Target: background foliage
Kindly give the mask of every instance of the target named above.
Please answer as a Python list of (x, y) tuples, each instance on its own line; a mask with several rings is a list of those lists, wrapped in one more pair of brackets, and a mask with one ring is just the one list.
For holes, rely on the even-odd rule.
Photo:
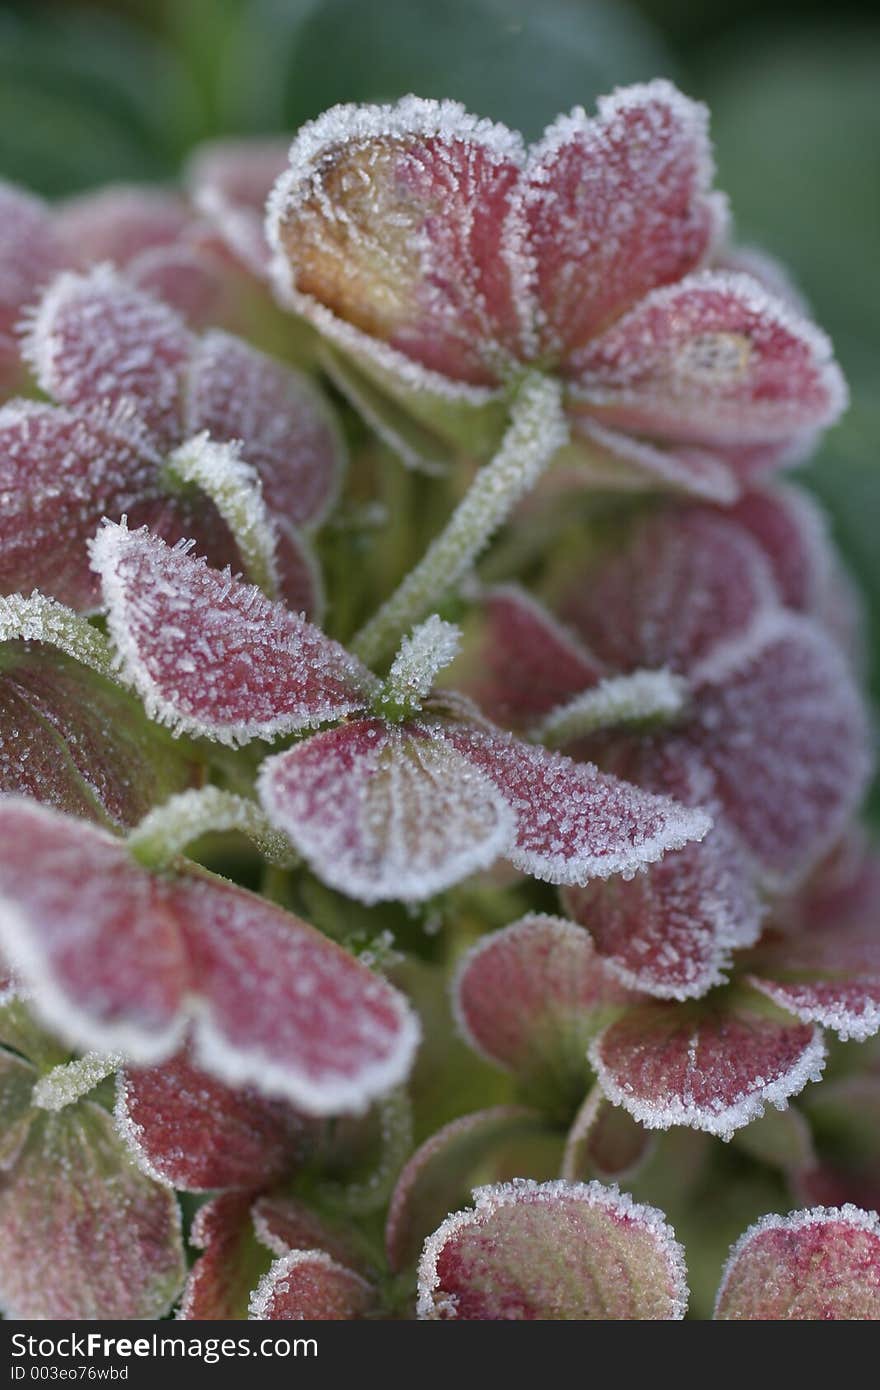
[(405, 92), (458, 97), (476, 111), (505, 120), (533, 137), (557, 111), (578, 103), (586, 105), (614, 85), (663, 73), (711, 105), (721, 186), (730, 192), (741, 239), (760, 243), (786, 260), (834, 341), (853, 390), (853, 405), (807, 472), (808, 479), (830, 508), (838, 539), (871, 604), (874, 693), (880, 689), (880, 400), (880, 349), (876, 326), (880, 287), (880, 106), (875, 97), (880, 58), (880, 21), (875, 6), (848, 0), (784, 3), (780, 0), (632, 0), (415, 0), (0, 0), (0, 174), (56, 196), (110, 180), (159, 180), (173, 177), (192, 143), (219, 134), (292, 128), (336, 101), (393, 98)]

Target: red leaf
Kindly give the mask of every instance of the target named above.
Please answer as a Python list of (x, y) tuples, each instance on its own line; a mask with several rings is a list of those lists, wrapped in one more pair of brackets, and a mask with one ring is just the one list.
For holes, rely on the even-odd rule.
[(426, 1243), (419, 1274), (419, 1317), (431, 1319), (491, 1320), (673, 1320), (683, 1318), (688, 1298), (683, 1253), (660, 1212), (600, 1184), (536, 1183), (521, 1181), (474, 1191), (475, 1208), (451, 1215)]
[(488, 777), (481, 776), (428, 725), (409, 723), (396, 727), (376, 719), (355, 721), (313, 737), (261, 765), (259, 794), (270, 821), (285, 833), (323, 881), (364, 902), (424, 899), (491, 863), (508, 848), (515, 828), (507, 803)]
[(55, 234), (50, 210), (42, 200), (16, 185), (0, 180), (0, 225), (4, 229), (0, 247), (0, 389), (14, 389), (24, 376), (15, 338), (15, 330), (24, 307), (34, 299), (44, 283), (63, 263), (63, 253)]
[(190, 1231), (190, 1243), (203, 1252), (196, 1260), (188, 1275), (178, 1315), (181, 1320), (242, 1320), (246, 1318), (251, 1291), (268, 1265), (268, 1255), (255, 1236), (252, 1220), (253, 1193), (228, 1192), (215, 1197), (199, 1208)]
[(788, 1099), (821, 1074), (826, 1052), (817, 1029), (759, 1011), (753, 1002), (744, 1000), (735, 1005), (647, 1004), (633, 1008), (603, 1031), (591, 1046), (590, 1057), (605, 1095), (650, 1130), (682, 1124), (727, 1138), (736, 1130), (763, 1113), (766, 1102), (783, 1107)]
[(53, 281), (34, 314), (24, 348), (42, 390), (67, 406), (103, 406), (109, 410), (126, 404), (151, 431), (160, 447), (179, 442), (181, 435), (181, 398), (185, 369), (193, 347), (193, 338), (174, 310), (140, 290), (106, 266), (99, 266), (87, 274), (62, 273)]
[(344, 442), (326, 403), (310, 379), (290, 367), (266, 356), (236, 337), (217, 331), (206, 334), (197, 346), (188, 377), (186, 434), (207, 429), (216, 440), (241, 440), (245, 461), (257, 471), (269, 510), (299, 525), (318, 525), (335, 503), (345, 462)]
[(392, 107), (337, 107), (300, 130), (290, 151), (290, 166), (276, 185), (269, 203), (268, 223), (279, 289), (320, 329), (350, 351), (361, 352), (416, 386), (430, 383), (419, 367), (439, 375), (439, 388), (449, 395), (450, 383), (479, 387), (494, 386), (503, 367), (518, 357), (524, 327), (516, 304), (518, 264), (510, 253), (506, 229), (523, 156), (520, 138), (505, 128), (469, 116), (457, 103), (425, 101), (410, 97)]
[(708, 192), (713, 174), (705, 108), (686, 99), (668, 81), (627, 87), (599, 100), (597, 118), (589, 119), (581, 109), (557, 119), (530, 153), (523, 179), (524, 216), (528, 230), (528, 245), (537, 267), (538, 299), (546, 325), (542, 333), (542, 350), (565, 358), (651, 289), (675, 281), (701, 264), (709, 250), (720, 210)]
[(610, 429), (575, 409), (571, 423), (575, 443), (582, 447), (571, 457), (573, 482), (586, 483), (613, 491), (654, 491), (682, 493), (726, 506), (740, 494), (737, 474), (722, 451), (703, 449), (689, 445), (663, 446)]
[(147, 185), (119, 184), (97, 189), (67, 200), (54, 210), (54, 228), (65, 248), (67, 263), (84, 269), (99, 263), (111, 262), (118, 267), (125, 267), (142, 252), (154, 248), (171, 246), (182, 238), (194, 219), (184, 199), (175, 193)]
[(376, 1302), (376, 1294), (372, 1287), (355, 1272), (340, 1265), (324, 1252), (295, 1250), (275, 1261), (258, 1285), (250, 1301), (249, 1316), (250, 1320), (291, 1320), (295, 1321), (332, 1320), (358, 1320), (365, 1317)]
[(196, 207), (208, 219), (227, 247), (252, 273), (262, 276), (268, 275), (270, 255), (263, 228), (266, 201), (273, 185), (286, 166), (290, 139), (262, 138), (215, 141), (198, 146), (187, 164), (186, 180)]
[(144, 701), (149, 714), (160, 722), (233, 745), (259, 737), (270, 738), (359, 710), (375, 679), (337, 644), (280, 604), (269, 602), (258, 589), (210, 568), (178, 547), (171, 549), (150, 533), (107, 524), (92, 543), (92, 563), (101, 578), (108, 615), (108, 626), (119, 651), (124, 674)]
[(876, 1214), (846, 1205), (840, 1208), (816, 1208), (783, 1216), (767, 1216), (748, 1229), (732, 1249), (722, 1279), (715, 1310), (717, 1320), (880, 1320), (880, 1223)]
[(517, 816), (516, 843), (506, 854), (520, 870), (551, 882), (581, 885), (591, 878), (631, 871), (706, 833), (709, 821), (702, 811), (685, 809), (667, 798), (653, 796), (585, 764), (520, 741), (491, 728), (447, 722), (441, 726), (443, 737), (472, 764), (494, 782)]
[(8, 797), (0, 807), (0, 931), (3, 947), (34, 992), (34, 1004), (52, 1026), (83, 1046), (124, 1051), (134, 1062), (150, 1064), (172, 1056), (187, 1028), (193, 1039), (197, 1064), (231, 1086), (252, 1084), (315, 1115), (360, 1109), (406, 1076), (418, 1038), (417, 1023), (400, 995), (363, 965), (304, 922), (264, 900), (194, 867), (161, 878), (136, 865), (120, 842), (101, 831), (20, 799)]
[(459, 1027), (472, 1047), (490, 1061), (522, 1076), (572, 1072), (582, 1083), (586, 1078), (586, 1049), (589, 1041), (611, 1012), (633, 999), (598, 958), (588, 932), (558, 918), (534, 915), (484, 937), (461, 959), (453, 986), (453, 1004)]
[(151, 1069), (128, 1069), (119, 1074), (116, 1113), (117, 1124), (139, 1165), (149, 1175), (181, 1190), (236, 1189), (254, 1191), (297, 1167), (307, 1147), (310, 1124), (284, 1103), (268, 1100), (249, 1089), (231, 1089), (192, 1065), (183, 1053)]
[(670, 441), (737, 446), (787, 441), (833, 423), (846, 404), (846, 388), (827, 339), (808, 321), (770, 295), (748, 276), (707, 270), (649, 294), (624, 317), (569, 359), (574, 399), (609, 426)]

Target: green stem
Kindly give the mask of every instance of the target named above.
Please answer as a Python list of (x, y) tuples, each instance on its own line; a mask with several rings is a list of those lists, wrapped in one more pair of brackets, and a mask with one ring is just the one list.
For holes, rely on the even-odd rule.
[(65, 1064), (56, 1066), (37, 1081), (32, 1091), (32, 1104), (37, 1108), (56, 1112), (65, 1108), (93, 1090), (101, 1081), (118, 1070), (123, 1063), (123, 1055), (116, 1053), (103, 1054), (96, 1052), (89, 1052), (84, 1055)]
[(512, 404), (510, 423), (498, 453), (490, 463), (479, 470), (469, 490), (438, 537), (431, 544), (426, 553), (393, 594), (355, 638), (350, 647), (368, 667), (377, 665), (409, 630), (434, 608), (465, 574), (523, 496), (527, 494), (568, 436), (560, 384), (553, 378), (534, 373), (523, 378)]
[(624, 676), (610, 678), (576, 696), (569, 702), (552, 711), (532, 732), (534, 738), (549, 747), (560, 746), (603, 729), (624, 726), (645, 729), (669, 722), (682, 712), (687, 698), (687, 682), (666, 670), (640, 671)]
[(33, 641), (48, 644), (104, 676), (114, 678), (112, 651), (106, 637), (94, 626), (61, 603), (35, 592), (27, 597), (17, 594), (0, 598), (0, 644), (16, 640)]
[(187, 845), (209, 832), (236, 831), (250, 838), (269, 862), (280, 867), (291, 867), (296, 861), (289, 842), (273, 828), (256, 803), (211, 785), (174, 796), (148, 814), (130, 834), (127, 842), (130, 853), (143, 866), (153, 869), (165, 869), (184, 851)]

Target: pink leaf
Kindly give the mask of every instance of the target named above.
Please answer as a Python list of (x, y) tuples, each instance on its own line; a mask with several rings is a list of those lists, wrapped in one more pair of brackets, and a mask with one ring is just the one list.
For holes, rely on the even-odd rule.
[(722, 453), (681, 444), (674, 447), (663, 447), (604, 426), (586, 414), (577, 413), (576, 406), (572, 418), (574, 441), (582, 447), (572, 458), (572, 480), (615, 491), (655, 491), (681, 493), (726, 506), (740, 494), (736, 473)]
[(880, 1320), (880, 1223), (876, 1214), (847, 1205), (840, 1208), (819, 1207), (782, 1216), (768, 1216), (749, 1228), (732, 1249), (721, 1282), (714, 1317), (723, 1320)]
[(531, 153), (524, 175), (524, 210), (529, 246), (537, 267), (538, 297), (546, 325), (542, 334), (544, 351), (566, 357), (650, 290), (676, 280), (703, 263), (719, 220), (715, 200), (707, 195), (713, 174), (705, 108), (683, 97), (668, 81), (628, 87), (598, 101), (598, 117), (590, 120), (581, 109), (557, 119)]
[(280, 604), (270, 603), (258, 589), (211, 569), (179, 547), (170, 549), (150, 533), (107, 524), (92, 543), (92, 564), (99, 574), (108, 610), (108, 626), (119, 651), (123, 671), (157, 721), (232, 745), (308, 727), (359, 709), (375, 679), (339, 646)]
[(633, 998), (599, 960), (587, 931), (555, 917), (533, 915), (482, 938), (461, 960), (453, 986), (453, 1005), (458, 1024), (467, 1041), (486, 1059), (524, 1077), (573, 1081), (576, 1101), (584, 1092), (587, 1077), (586, 1056), (587, 1043), (608, 1017)]
[(126, 278), (140, 290), (170, 305), (194, 331), (235, 319), (235, 301), (233, 292), (219, 260), (202, 248), (185, 244), (167, 246), (161, 245), (141, 251), (126, 267)]
[(536, 1114), (522, 1107), (500, 1106), (459, 1117), (443, 1127), (421, 1145), (402, 1169), (393, 1193), (386, 1220), (385, 1245), (388, 1264), (393, 1272), (399, 1272), (417, 1261), (425, 1239), (469, 1188), (475, 1171), (497, 1149), (535, 1126)]
[(232, 253), (254, 274), (266, 277), (269, 269), (270, 253), (263, 230), (265, 206), (273, 185), (286, 167), (290, 139), (280, 138), (260, 138), (210, 142), (197, 147), (187, 166), (186, 180), (196, 207), (209, 221)]
[(766, 1102), (783, 1108), (788, 1099), (821, 1074), (826, 1052), (817, 1029), (761, 1010), (754, 998), (721, 1008), (713, 1004), (647, 1004), (633, 1008), (603, 1031), (591, 1045), (590, 1057), (605, 1095), (650, 1130), (684, 1124), (728, 1139), (735, 1131), (763, 1113)]
[(54, 280), (33, 315), (24, 348), (42, 390), (67, 406), (134, 407), (140, 420), (150, 429), (160, 447), (179, 442), (181, 435), (181, 395), (186, 364), (194, 343), (181, 318), (169, 307), (152, 298), (104, 265), (84, 274), (63, 273)]
[(710, 822), (704, 812), (684, 808), (665, 797), (653, 796), (585, 764), (520, 741), (491, 728), (449, 722), (442, 725), (442, 736), (475, 767), (491, 779), (517, 815), (516, 843), (506, 854), (520, 870), (551, 882), (581, 885), (592, 878), (630, 872), (705, 834)]
[(29, 592), (35, 587), (82, 612), (97, 608), (97, 584), (89, 568), (87, 545), (103, 515), (117, 518), (158, 496), (157, 456), (135, 420), (121, 411), (78, 413), (38, 402), (11, 401), (0, 409), (0, 491), (5, 499), (0, 520), (0, 587), (4, 593)]
[(260, 1243), (275, 1256), (281, 1256), (295, 1249), (323, 1251), (340, 1264), (356, 1269), (367, 1268), (358, 1241), (359, 1233), (345, 1217), (332, 1226), (302, 1201), (296, 1198), (275, 1194), (264, 1194), (254, 1202), (251, 1213), (255, 1234)]
[(253, 1193), (228, 1192), (215, 1197), (199, 1208), (190, 1231), (190, 1243), (202, 1252), (188, 1274), (178, 1315), (181, 1320), (242, 1320), (246, 1318), (250, 1294), (269, 1262), (266, 1250), (257, 1240), (252, 1223)]
[(356, 721), (319, 734), (262, 764), (258, 790), (268, 816), (292, 841), (320, 877), (339, 890), (368, 903), (391, 899), (420, 901), (478, 869), (487, 867), (508, 848), (515, 828), (511, 811), (490, 778), (480, 775), (429, 726), (410, 723), (395, 727), (377, 719)]
[(345, 459), (344, 443), (328, 407), (313, 383), (303, 374), (259, 352), (240, 340), (219, 331), (209, 333), (200, 340), (190, 369), (187, 396), (188, 434), (207, 429), (216, 440), (241, 440), (245, 461), (257, 471), (269, 510), (299, 525), (315, 526), (324, 519), (336, 500)]
[(0, 1227), (4, 1233), (0, 1258), (0, 1299), (6, 1316), (14, 1319), (87, 1320), (93, 1319), (150, 1320), (163, 1317), (178, 1294), (185, 1272), (177, 1202), (173, 1192), (143, 1175), (129, 1158), (114, 1131), (111, 1117), (95, 1103), (84, 1102), (59, 1112), (36, 1115), (18, 1163), (0, 1189)]
[(587, 644), (613, 670), (669, 668), (686, 673), (721, 642), (747, 630), (762, 610), (779, 605), (770, 565), (751, 536), (725, 520), (724, 514), (697, 507), (665, 510), (637, 525), (621, 549), (596, 569), (586, 572), (570, 590), (563, 613)]
[(132, 861), (123, 844), (101, 831), (14, 797), (0, 805), (0, 940), (34, 995), (35, 1005), (52, 1026), (85, 1047), (124, 1051), (134, 1062), (150, 1064), (172, 1056), (187, 1028), (194, 1041), (196, 1063), (229, 1085), (255, 1085), (315, 1115), (359, 1109), (404, 1079), (419, 1036), (416, 1022), (398, 992), (304, 922), (264, 900), (193, 867), (166, 878), (151, 874)]
[(182, 238), (192, 221), (192, 215), (183, 199), (176, 193), (148, 185), (111, 185), (67, 200), (54, 210), (55, 232), (65, 246), (68, 264), (84, 268), (107, 261), (124, 268), (142, 252), (154, 248), (171, 246)]
[(517, 301), (517, 266), (511, 264), (506, 228), (523, 154), (520, 138), (503, 127), (471, 117), (457, 103), (425, 101), (410, 96), (392, 107), (337, 107), (300, 130), (290, 151), (290, 165), (273, 190), (267, 218), (278, 286), (307, 317), (346, 350), (364, 353), (416, 386), (429, 383), (420, 367), (436, 375), (434, 383), (448, 395), (451, 383), (478, 387), (495, 386), (500, 372), (518, 356), (524, 327)]
[(601, 680), (603, 668), (588, 651), (524, 590), (511, 585), (489, 591), (482, 605), (486, 625), (480, 644), (480, 667), (474, 694), (481, 708), (498, 721), (521, 726), (534, 724), (540, 717)]
[(324, 1252), (295, 1250), (275, 1261), (258, 1285), (250, 1301), (249, 1316), (250, 1320), (291, 1320), (295, 1321), (332, 1320), (357, 1320), (366, 1316), (376, 1301), (376, 1294), (372, 1287), (355, 1272), (340, 1265)]
[(15, 388), (23, 374), (14, 334), (23, 308), (34, 299), (50, 276), (64, 264), (62, 250), (55, 235), (50, 210), (42, 200), (13, 184), (0, 180), (0, 224), (4, 228), (0, 247), (0, 389)]
[(708, 271), (686, 277), (681, 283), (653, 291), (614, 325), (570, 358), (574, 398), (610, 427), (684, 443), (731, 445), (765, 444), (788, 440), (833, 423), (847, 402), (845, 385), (826, 338), (813, 325), (770, 295), (748, 276)]
[(123, 828), (138, 823), (152, 807), (193, 783), (197, 766), (182, 747), (173, 745), (166, 735), (148, 723), (138, 702), (111, 681), (46, 645), (21, 641), (0, 644), (3, 668), (0, 678), (0, 722), (4, 731), (0, 743), (0, 791), (20, 793), (72, 814)]
[(451, 1215), (426, 1243), (419, 1273), (419, 1317), (431, 1319), (500, 1320), (671, 1320), (683, 1318), (688, 1299), (683, 1253), (660, 1212), (600, 1184), (537, 1183), (520, 1180), (474, 1191), (475, 1208)]
[(718, 648), (692, 674), (695, 715), (688, 732), (715, 776), (716, 792), (728, 820), (762, 871), (776, 882), (789, 882), (804, 873), (839, 836), (861, 799), (871, 766), (867, 716), (843, 655), (815, 623), (788, 612), (765, 613), (745, 637)]
[(310, 1124), (283, 1103), (266, 1099), (249, 1089), (231, 1089), (193, 1066), (184, 1053), (157, 1067), (122, 1071), (119, 1076), (116, 1113), (117, 1124), (139, 1165), (147, 1174), (176, 1188), (191, 1191), (234, 1188), (252, 1191), (296, 1168), (306, 1151)]
[(567, 913), (589, 931), (600, 955), (606, 960), (609, 970), (630, 987), (664, 998), (698, 997), (723, 981), (734, 950), (753, 944), (760, 933), (762, 910), (747, 867), (725, 827), (716, 825), (702, 843), (683, 847), (628, 880), (618, 878), (564, 890), (562, 902)]

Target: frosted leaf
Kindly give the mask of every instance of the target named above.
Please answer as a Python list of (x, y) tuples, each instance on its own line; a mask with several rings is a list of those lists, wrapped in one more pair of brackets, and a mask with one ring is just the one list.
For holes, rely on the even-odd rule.
[(38, 1074), (34, 1066), (23, 1057), (2, 1047), (0, 1051), (0, 1174), (4, 1174), (14, 1167), (26, 1141), (33, 1118), (32, 1105), (32, 1092)]
[(310, 1123), (283, 1102), (265, 1099), (249, 1088), (232, 1089), (194, 1066), (184, 1052), (155, 1068), (124, 1070), (119, 1076), (115, 1114), (117, 1126), (137, 1163), (150, 1176), (181, 1190), (238, 1189), (253, 1191), (297, 1169), (309, 1150)]
[(42, 390), (66, 406), (102, 405), (111, 409), (125, 404), (134, 408), (159, 445), (177, 443), (181, 434), (181, 393), (186, 365), (194, 346), (192, 337), (174, 310), (137, 288), (105, 264), (83, 275), (65, 272), (57, 277), (33, 312), (22, 347)]
[(531, 310), (521, 302), (506, 225), (524, 154), (520, 138), (505, 128), (468, 115), (459, 104), (406, 98), (394, 106), (338, 106), (299, 130), (290, 152), (290, 165), (275, 186), (268, 204), (267, 231), (274, 254), (273, 271), (279, 293), (343, 349), (371, 359), (407, 384), (480, 399), (486, 396), (466, 389), (493, 387), (518, 358)]
[(262, 488), (256, 470), (242, 458), (242, 446), (238, 443), (212, 441), (205, 431), (186, 441), (169, 455), (163, 471), (171, 486), (196, 486), (211, 498), (233, 535), (249, 579), (271, 598), (278, 598), (279, 578), (276, 557), (276, 539), (272, 522), (263, 498)]
[(376, 1302), (376, 1294), (373, 1288), (355, 1272), (340, 1265), (324, 1252), (295, 1250), (276, 1260), (261, 1280), (251, 1297), (248, 1316), (250, 1320), (289, 1320), (293, 1321), (334, 1320), (358, 1320), (367, 1316)]
[(442, 620), (435, 613), (404, 638), (392, 664), (381, 701), (407, 711), (416, 712), (421, 709), (423, 700), (431, 692), (438, 674), (455, 660), (461, 645), (461, 630), (454, 624)]
[(863, 644), (861, 629), (864, 621), (860, 599), (833, 545), (827, 517), (815, 499), (801, 489), (778, 484), (752, 488), (728, 514), (741, 525), (747, 528), (762, 547), (770, 560), (780, 594), (786, 605), (816, 618), (835, 639), (857, 668), (860, 664)]
[(149, 1064), (171, 1057), (188, 1029), (193, 1039), (196, 1064), (230, 1085), (252, 1084), (315, 1115), (360, 1109), (405, 1078), (419, 1037), (416, 1021), (396, 991), (306, 923), (266, 901), (194, 867), (161, 878), (135, 865), (120, 842), (98, 830), (15, 797), (0, 802), (0, 943), (34, 994), (34, 1006), (53, 1028), (81, 1046), (121, 1050), (136, 1063)]
[(420, 1267), (418, 1317), (430, 1319), (500, 1320), (672, 1320), (684, 1317), (688, 1295), (683, 1252), (661, 1213), (601, 1184), (514, 1182), (474, 1190), (474, 1208), (451, 1215), (426, 1243)]
[[(29, 600), (0, 600), (0, 634), (12, 608), (18, 610), (5, 635), (17, 633), (26, 640), (6, 640), (0, 647), (0, 791), (20, 793), (87, 819), (121, 827), (137, 823), (157, 802), (189, 785), (197, 773), (192, 754), (148, 722), (138, 701), (99, 672), (108, 659), (104, 640), (99, 632), (83, 623), (83, 634), (72, 628), (78, 619), (38, 596)], [(79, 651), (78, 661), (52, 648), (53, 641)], [(91, 660), (97, 671), (83, 664)]]
[(9, 401), (0, 411), (0, 590), (29, 592), (35, 586), (79, 610), (92, 611), (97, 605), (97, 587), (88, 565), (87, 544), (103, 514), (115, 518), (158, 496), (157, 456), (130, 412), (126, 410), (75, 412), (32, 401)]
[(190, 1244), (201, 1252), (189, 1272), (177, 1316), (182, 1320), (242, 1320), (246, 1318), (251, 1292), (270, 1263), (267, 1251), (257, 1240), (251, 1218), (253, 1193), (226, 1192), (204, 1203), (197, 1211), (189, 1234)]
[(112, 1118), (99, 1106), (85, 1101), (54, 1114), (45, 1112), (35, 1117), (18, 1163), (0, 1189), (0, 1226), (4, 1231), (0, 1262), (0, 1303), (7, 1318), (30, 1320), (150, 1320), (162, 1318), (174, 1302), (183, 1281), (185, 1269), (177, 1201), (172, 1191), (151, 1181), (132, 1164), (113, 1129)]
[(568, 364), (575, 399), (610, 427), (674, 441), (708, 445), (765, 444), (785, 440), (834, 423), (846, 404), (846, 388), (827, 339), (816, 327), (773, 297), (748, 276), (706, 270), (651, 293), (610, 328), (571, 357)]
[(537, 1118), (534, 1112), (515, 1106), (500, 1106), (459, 1117), (441, 1128), (420, 1146), (401, 1170), (388, 1211), (385, 1233), (386, 1256), (391, 1271), (399, 1272), (416, 1263), (425, 1239), (462, 1198), (469, 1194), (472, 1177), (491, 1155), (510, 1141), (536, 1129)]
[(363, 1272), (368, 1269), (372, 1258), (366, 1259), (358, 1230), (348, 1217), (337, 1216), (332, 1226), (329, 1217), (318, 1214), (301, 1200), (276, 1193), (259, 1196), (252, 1207), (251, 1215), (256, 1236), (261, 1245), (275, 1256), (281, 1256), (292, 1250), (322, 1250), (340, 1264)]
[(480, 868), (485, 868), (508, 849), (515, 828), (511, 810), (491, 782), (423, 724), (390, 726), (379, 720), (359, 720), (319, 734), (262, 764), (258, 792), (269, 819), (287, 836), (323, 881), (368, 904), (383, 900), (419, 901), (453, 884)]
[(535, 914), (484, 937), (460, 960), (452, 986), (453, 1009), (460, 1032), (477, 1053), (532, 1083), (535, 1094), (548, 1093), (578, 1101), (587, 1084), (586, 1048), (590, 1039), (603, 1024), (633, 998), (598, 958), (588, 933), (568, 921)]
[(608, 677), (595, 686), (552, 710), (533, 731), (533, 736), (540, 742), (559, 745), (603, 729), (620, 725), (662, 723), (672, 720), (684, 710), (688, 693), (687, 681), (662, 667), (658, 670), (637, 670), (625, 676)]
[(788, 267), (761, 247), (750, 245), (733, 245), (727, 244), (718, 248), (712, 258), (713, 269), (746, 274), (758, 282), (771, 294), (804, 316), (810, 314), (810, 307), (801, 291), (794, 281)]
[(103, 1080), (117, 1071), (123, 1060), (120, 1053), (100, 1053), (92, 1051), (68, 1063), (55, 1067), (39, 1079), (32, 1090), (32, 1103), (35, 1108), (56, 1112), (64, 1109), (86, 1095)]
[(880, 1030), (880, 937), (876, 928), (880, 915), (880, 858), (852, 840), (818, 870), (812, 882), (806, 885), (795, 902), (777, 907), (773, 920), (788, 931), (768, 937), (751, 959), (751, 983), (784, 1009), (807, 1021), (818, 1023), (837, 1032), (843, 1038), (865, 1039)]
[(15, 337), (15, 330), (22, 308), (34, 298), (45, 282), (63, 264), (63, 253), (55, 235), (52, 215), (47, 205), (39, 198), (9, 182), (0, 180), (0, 224), (4, 228), (0, 247), (0, 389), (15, 389), (24, 374)]
[(550, 882), (581, 885), (593, 878), (631, 872), (706, 834), (711, 821), (704, 811), (684, 808), (668, 798), (655, 796), (599, 771), (594, 767), (525, 743), (499, 731), (470, 724), (443, 723), (442, 734), (464, 758), (493, 781), (516, 815), (516, 841), (506, 855), (520, 870)]
[(192, 221), (192, 214), (181, 197), (176, 193), (148, 185), (119, 184), (106, 186), (66, 200), (55, 207), (53, 220), (56, 234), (64, 246), (68, 265), (86, 268), (106, 261), (123, 268), (145, 250), (172, 245), (184, 236)]
[(137, 254), (126, 267), (126, 279), (141, 291), (169, 305), (196, 331), (220, 323), (237, 321), (237, 308), (234, 290), (219, 259), (211, 256), (207, 250), (186, 244), (153, 246)]
[(205, 216), (231, 252), (253, 273), (262, 277), (268, 274), (270, 255), (263, 228), (265, 204), (274, 183), (286, 166), (290, 139), (262, 137), (258, 138), (214, 141), (198, 145), (185, 166), (184, 178), (196, 207)]
[(572, 431), (574, 446), (570, 459), (573, 481), (612, 491), (654, 491), (680, 493), (725, 506), (739, 496), (740, 488), (736, 473), (723, 453), (689, 445), (663, 446), (608, 428), (584, 413), (579, 413), (575, 401), (572, 412)]
[(180, 731), (202, 734), (233, 747), (259, 737), (272, 738), (359, 710), (378, 683), (354, 658), (299, 616), (265, 598), (259, 589), (212, 569), (180, 547), (170, 548), (148, 533), (105, 524), (91, 545), (92, 563), (101, 580), (108, 616), (108, 629), (116, 645), (123, 675), (141, 696), (151, 717)]
[(621, 1108), (610, 1104), (598, 1087), (594, 1087), (579, 1110), (567, 1135), (560, 1173), (562, 1180), (574, 1182), (591, 1177), (606, 1179), (622, 1179), (633, 1174), (653, 1151), (654, 1136)]
[(480, 637), (474, 692), (479, 706), (501, 722), (521, 726), (531, 725), (536, 719), (600, 680), (604, 671), (594, 657), (525, 590), (512, 585), (490, 590), (480, 606), (486, 622)]
[(731, 1250), (720, 1284), (714, 1317), (721, 1320), (880, 1320), (880, 1221), (875, 1213), (849, 1205), (838, 1207), (817, 1207), (783, 1216), (767, 1215), (748, 1229)]
[(678, 279), (704, 262), (716, 232), (720, 209), (708, 192), (713, 175), (706, 108), (687, 99), (667, 81), (627, 87), (599, 100), (597, 118), (589, 119), (581, 108), (557, 119), (531, 151), (523, 178), (523, 210), (529, 248), (537, 268), (537, 295), (542, 317), (542, 349), (562, 360), (651, 289)]
[(755, 541), (721, 514), (702, 508), (674, 509), (662, 511), (637, 524), (620, 549), (598, 566), (584, 572), (571, 587), (562, 610), (585, 642), (614, 671), (667, 668), (685, 674), (720, 642), (744, 631), (764, 609), (778, 606), (778, 596), (769, 563)]
[(762, 1115), (768, 1102), (781, 1108), (810, 1081), (820, 1079), (826, 1051), (817, 1029), (761, 1009), (757, 995), (720, 1010), (712, 1004), (646, 1004), (635, 1007), (603, 1031), (590, 1046), (590, 1059), (605, 1095), (649, 1129), (663, 1129), (682, 1124), (729, 1140), (735, 1130)]
[(726, 817), (761, 870), (772, 881), (783, 884), (798, 879), (834, 843), (857, 808), (871, 770), (870, 742), (865, 709), (844, 657), (817, 624), (787, 611), (764, 613), (746, 635), (718, 647), (691, 675), (694, 713), (688, 734), (715, 776), (716, 794)]
[(734, 951), (755, 943), (762, 927), (762, 909), (749, 869), (729, 832), (717, 823), (702, 842), (671, 853), (628, 880), (616, 878), (562, 891), (563, 909), (589, 932), (609, 971), (630, 987), (664, 998), (698, 997), (724, 981)]
[(216, 330), (205, 335), (198, 343), (188, 373), (186, 399), (187, 428), (192, 432), (208, 430), (214, 439), (241, 441), (244, 457), (260, 478), (269, 511), (307, 528), (319, 525), (335, 505), (346, 463), (345, 443), (332, 413), (315, 384), (302, 373), (267, 356), (237, 338)]

